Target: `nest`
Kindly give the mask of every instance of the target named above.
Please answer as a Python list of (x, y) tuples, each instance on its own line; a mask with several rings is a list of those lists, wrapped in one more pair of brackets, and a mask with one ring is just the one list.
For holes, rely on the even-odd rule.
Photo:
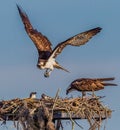
[(99, 130), (102, 120), (106, 119), (110, 117), (112, 112), (110, 109), (103, 105), (101, 101), (100, 102), (100, 97), (95, 97), (83, 98), (79, 97), (73, 98), (59, 98), (57, 95), (55, 98), (47, 97), (48, 98), (34, 99), (27, 98), (23, 99), (19, 99), (19, 98), (11, 100), (5, 101), (1, 101), (0, 104), (0, 120), (4, 122), (8, 121), (6, 120), (17, 121), (17, 124), (16, 122), (15, 127), (19, 130), (21, 126), (23, 130), (29, 129), (30, 130), (56, 130), (54, 122), (60, 120), (58, 121), (65, 119), (71, 120), (72, 124), (72, 130), (75, 122), (75, 119), (87, 119), (90, 125), (90, 126), (89, 130), (95, 130), (96, 128)]

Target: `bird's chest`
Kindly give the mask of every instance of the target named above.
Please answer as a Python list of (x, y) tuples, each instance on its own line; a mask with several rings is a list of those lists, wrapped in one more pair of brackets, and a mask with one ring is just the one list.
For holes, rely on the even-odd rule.
[(52, 71), (54, 67), (53, 67), (55, 63), (55, 59), (53, 58), (51, 59), (50, 59), (46, 62), (45, 67), (46, 68), (52, 69)]

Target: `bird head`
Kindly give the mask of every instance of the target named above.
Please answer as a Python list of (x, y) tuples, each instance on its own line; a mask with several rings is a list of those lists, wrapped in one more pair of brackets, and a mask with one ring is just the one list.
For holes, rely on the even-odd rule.
[(68, 93), (72, 91), (72, 85), (70, 84), (67, 89), (66, 91), (66, 95), (68, 95)]
[(38, 60), (40, 59), (38, 59), (37, 67), (41, 69), (45, 69), (46, 60), (42, 59)]
[(36, 96), (37, 92), (31, 92), (29, 97), (33, 99), (37, 97)]

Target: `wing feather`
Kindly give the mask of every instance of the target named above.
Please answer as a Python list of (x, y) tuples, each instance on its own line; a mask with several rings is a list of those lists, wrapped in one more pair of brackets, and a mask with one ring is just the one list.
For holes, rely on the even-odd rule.
[(20, 15), (26, 31), (29, 36), (35, 45), (38, 50), (39, 54), (41, 53), (39, 52), (48, 51), (52, 52), (51, 44), (47, 37), (43, 36), (42, 34), (32, 27), (32, 26), (26, 13), (22, 11), (22, 9), (17, 5), (18, 10)]
[(110, 83), (108, 82), (108, 83), (104, 81), (109, 81), (116, 79), (113, 77), (109, 77), (111, 78), (92, 78), (94, 79), (88, 78), (82, 78), (74, 80), (69, 86), (66, 91), (66, 95), (67, 94), (70, 92), (75, 90), (80, 91), (97, 91), (103, 89), (104, 89), (105, 86), (116, 86), (118, 85), (114, 83)]
[(111, 77), (107, 78), (97, 78), (93, 80), (105, 81), (110, 81), (116, 79), (114, 77)]
[(55, 57), (53, 58), (57, 57), (57, 54), (58, 56), (67, 45), (78, 46), (83, 45), (87, 42), (95, 35), (100, 32), (102, 28), (98, 27), (93, 29), (92, 29), (85, 32), (83, 32), (74, 36), (63, 42), (57, 45), (54, 49), (50, 57)]

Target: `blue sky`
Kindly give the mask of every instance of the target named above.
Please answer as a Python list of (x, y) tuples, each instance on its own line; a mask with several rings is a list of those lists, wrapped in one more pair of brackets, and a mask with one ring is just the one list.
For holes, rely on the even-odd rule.
[[(89, 77), (97, 78), (98, 77), (109, 77), (114, 76), (116, 78), (115, 82), (119, 85), (116, 87), (106, 88), (105, 90), (97, 92), (97, 95), (105, 95), (104, 103), (112, 109), (116, 111), (112, 113), (111, 119), (109, 119), (107, 123), (106, 130), (118, 129), (119, 127), (120, 103), (119, 105), (120, 93), (119, 83), (120, 75), (120, 35), (119, 31), (120, 29), (120, 19), (119, 15), (120, 11), (120, 0), (105, 0), (73, 0), (37, 0), (33, 1), (27, 0), (1, 0), (0, 7), (0, 49), (0, 99), (6, 100), (16, 98), (21, 98), (28, 97), (31, 91), (37, 91), (38, 99), (43, 92), (50, 96), (54, 97), (59, 87), (61, 89), (60, 96), (66, 98), (65, 91), (68, 85), (76, 78)], [(66, 47), (63, 51), (57, 58), (59, 63), (70, 71), (70, 73), (58, 70), (54, 70), (51, 75), (51, 77), (47, 79), (43, 77), (44, 71), (39, 70), (36, 66), (37, 62), (37, 51), (35, 47), (30, 39), (27, 35), (25, 31), (21, 20), (17, 11), (16, 4), (20, 5), (26, 12), (33, 26), (39, 31), (46, 35), (52, 43), (53, 47), (58, 43), (65, 40), (70, 37), (82, 32), (98, 26), (103, 28), (101, 32), (89, 41), (85, 46), (77, 47)], [(77, 92), (73, 92), (68, 96), (76, 96), (81, 95)], [(64, 124), (66, 129), (69, 127)], [(79, 129), (77, 126), (75, 130)]]

